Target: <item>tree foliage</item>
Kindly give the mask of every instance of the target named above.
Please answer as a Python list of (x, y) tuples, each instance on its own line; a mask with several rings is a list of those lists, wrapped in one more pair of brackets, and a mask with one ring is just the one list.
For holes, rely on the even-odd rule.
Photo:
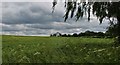
[[(98, 17), (98, 18), (101, 24), (103, 22), (101, 21), (105, 18), (109, 18), (108, 19), (112, 17), (116, 17), (117, 19), (117, 16), (120, 16), (120, 11), (119, 13), (120, 9), (120, 2), (80, 2), (76, 0), (65, 0), (65, 5), (66, 11), (64, 17), (64, 19), (65, 23), (68, 18), (70, 14), (70, 18), (73, 18), (74, 15), (76, 19), (76, 22), (80, 17), (84, 17), (83, 16), (87, 11), (88, 21), (90, 20), (90, 14), (91, 16), (90, 12), (91, 12)], [(57, 3), (57, 0), (54, 0), (53, 3), (53, 9)], [(76, 11), (78, 12), (75, 12)]]
[(118, 29), (118, 24), (114, 24), (110, 26), (109, 25), (107, 32), (106, 30), (106, 34), (107, 34), (115, 37), (120, 33), (116, 31), (120, 29)]

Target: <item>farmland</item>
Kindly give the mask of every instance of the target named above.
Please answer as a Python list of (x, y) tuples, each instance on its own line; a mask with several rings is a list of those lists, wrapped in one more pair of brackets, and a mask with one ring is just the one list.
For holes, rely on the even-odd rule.
[(2, 57), (3, 63), (116, 63), (120, 62), (120, 58), (119, 60), (120, 54), (120, 46), (114, 46), (114, 38), (91, 38), (73, 37), (49, 37), (31, 36), (8, 36), (4, 35), (3, 37), (2, 35)]

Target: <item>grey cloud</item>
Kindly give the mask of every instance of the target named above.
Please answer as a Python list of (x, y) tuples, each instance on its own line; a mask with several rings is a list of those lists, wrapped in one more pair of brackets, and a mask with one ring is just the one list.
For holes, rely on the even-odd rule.
[[(28, 24), (39, 23), (46, 23), (54, 21), (59, 21), (57, 22), (63, 21), (62, 16), (63, 15), (57, 15), (55, 12), (54, 16), (50, 10), (52, 6), (47, 5), (49, 6), (48, 11), (46, 6), (46, 8), (40, 7), (45, 5), (40, 5), (43, 4), (44, 3), (39, 3), (40, 4), (39, 5), (35, 5), (38, 4), (38, 3), (33, 3), (35, 4), (30, 3), (21, 3), (24, 4), (29, 4), (27, 5), (22, 5), (20, 3), (17, 4), (15, 3), (12, 3), (12, 6), (11, 4), (7, 4), (5, 3), (3, 7), (3, 15), (2, 20), (3, 18), (2, 22), (6, 24), (26, 24), (30, 23)], [(6, 7), (8, 8), (4, 8), (5, 5), (10, 5), (8, 6)], [(51, 3), (47, 3), (45, 4), (49, 4)], [(22, 8), (20, 7), (23, 6)], [(19, 4), (20, 4), (19, 6), (18, 4)]]
[(50, 2), (46, 3), (42, 2), (43, 3), (31, 3), (33, 2), (29, 3), (21, 3), (15, 2), (17, 3), (3, 3), (2, 10), (3, 11), (2, 14), (2, 28), (3, 34), (10, 34), (27, 35), (48, 35), (52, 33), (58, 32), (65, 33), (72, 33), (76, 32), (77, 33), (82, 32), (87, 30), (96, 31), (104, 31), (102, 32), (106, 31), (106, 27), (108, 26), (108, 22), (105, 21), (103, 24), (99, 25), (99, 24), (98, 20), (93, 17), (91, 17), (91, 21), (89, 22), (87, 21), (87, 17), (85, 16), (77, 22), (75, 22), (75, 18), (71, 19), (68, 19), (67, 22), (62, 22), (64, 21), (63, 17), (64, 13), (65, 9), (64, 11), (64, 6), (60, 4), (55, 8), (55, 12), (53, 14), (52, 11), (52, 4)]

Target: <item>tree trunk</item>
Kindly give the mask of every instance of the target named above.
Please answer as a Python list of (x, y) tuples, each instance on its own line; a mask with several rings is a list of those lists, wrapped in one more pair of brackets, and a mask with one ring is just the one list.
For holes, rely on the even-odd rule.
[(118, 26), (117, 30), (118, 36), (118, 40), (117, 41), (119, 45), (120, 43), (120, 16), (117, 16), (118, 24), (117, 22)]
[(120, 4), (119, 6), (120, 2), (118, 2), (117, 5), (115, 4), (117, 8), (116, 7), (117, 11), (116, 9), (117, 17), (117, 37), (118, 35), (117, 43), (120, 44)]

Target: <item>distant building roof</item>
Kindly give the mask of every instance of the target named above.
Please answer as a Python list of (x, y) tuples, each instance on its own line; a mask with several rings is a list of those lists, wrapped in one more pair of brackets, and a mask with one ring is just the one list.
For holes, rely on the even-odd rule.
[(58, 32), (55, 33), (56, 36), (60, 36), (62, 34)]

